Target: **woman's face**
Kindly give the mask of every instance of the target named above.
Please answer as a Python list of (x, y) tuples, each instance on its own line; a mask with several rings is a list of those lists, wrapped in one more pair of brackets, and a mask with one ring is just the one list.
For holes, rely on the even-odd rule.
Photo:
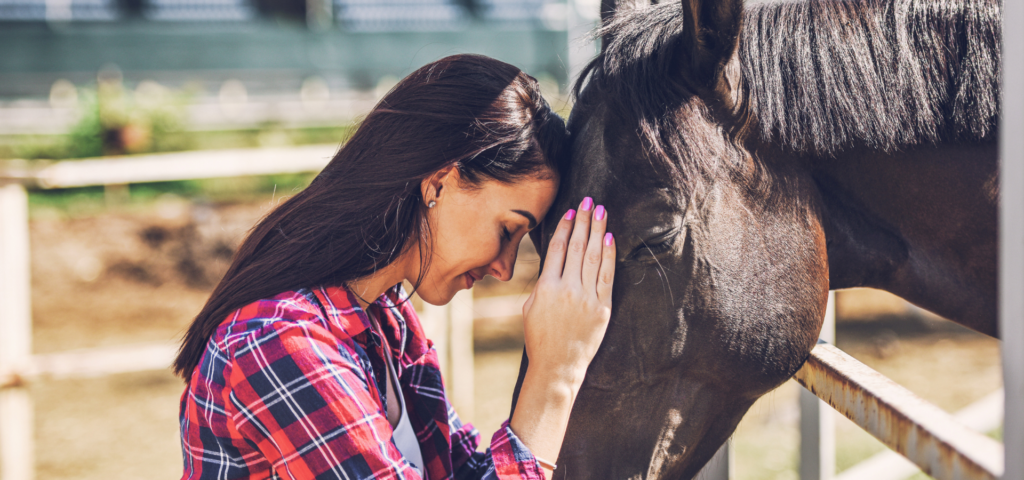
[[(512, 184), (489, 180), (475, 186), (461, 184), (457, 169), (452, 169), (445, 174), (423, 181), (424, 199), (437, 201), (436, 205), (427, 211), (432, 249), (424, 249), (425, 253), (431, 255), (427, 272), (417, 292), (425, 302), (436, 305), (447, 304), (459, 290), (468, 288), (488, 274), (502, 281), (511, 280), (520, 242), (544, 217), (551, 206), (557, 193), (557, 177), (550, 171), (548, 175), (526, 177)], [(411, 274), (406, 278), (415, 284), (419, 271), (419, 248), (412, 248)]]

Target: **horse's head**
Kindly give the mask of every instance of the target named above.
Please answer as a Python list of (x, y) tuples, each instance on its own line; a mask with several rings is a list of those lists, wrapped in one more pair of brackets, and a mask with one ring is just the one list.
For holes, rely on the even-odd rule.
[[(725, 121), (740, 117), (732, 110), (735, 91), (730, 72), (741, 20), (742, 1), (695, 1), (622, 9), (605, 23), (603, 53), (588, 69), (589, 78), (569, 119), (574, 148), (571, 169), (543, 231), (551, 232), (561, 213), (588, 195), (607, 207), (619, 254), (611, 324), (577, 398), (558, 462), (562, 479), (691, 478), (727, 439), (755, 399), (786, 381), (803, 363), (816, 340), (827, 300), (828, 274), (825, 241), (813, 187), (797, 168), (760, 164), (735, 139), (742, 126)], [(542, 232), (534, 239), (540, 246), (548, 243)]]

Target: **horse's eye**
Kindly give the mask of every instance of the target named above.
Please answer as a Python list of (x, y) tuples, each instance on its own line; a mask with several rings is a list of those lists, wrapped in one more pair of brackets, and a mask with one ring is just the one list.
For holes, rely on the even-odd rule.
[(634, 260), (642, 258), (646, 256), (652, 257), (671, 250), (679, 230), (671, 230), (656, 235), (642, 242), (630, 253), (629, 258)]

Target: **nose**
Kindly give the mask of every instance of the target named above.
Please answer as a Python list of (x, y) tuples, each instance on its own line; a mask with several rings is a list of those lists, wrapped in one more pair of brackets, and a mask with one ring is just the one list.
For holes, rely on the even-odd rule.
[(517, 249), (512, 244), (511, 246), (501, 253), (489, 266), (489, 274), (501, 281), (509, 281), (513, 276), (515, 262), (517, 258)]

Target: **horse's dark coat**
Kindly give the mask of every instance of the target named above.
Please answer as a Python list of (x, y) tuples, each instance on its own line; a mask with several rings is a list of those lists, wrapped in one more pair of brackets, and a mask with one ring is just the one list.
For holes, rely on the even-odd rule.
[(801, 0), (742, 9), (742, 0), (700, 1), (650, 5), (638, 0), (603, 0), (602, 54), (587, 68), (569, 124), (574, 154), (558, 200), (533, 241), (542, 246), (559, 213), (589, 196), (607, 207), (619, 254), (611, 323), (574, 406), (559, 460), (559, 479), (691, 478), (730, 434), (754, 400), (791, 376), (802, 364), (816, 340), (829, 288), (880, 287), (979, 331), (995, 335), (996, 133), (999, 116), (999, 4), (992, 0)]

